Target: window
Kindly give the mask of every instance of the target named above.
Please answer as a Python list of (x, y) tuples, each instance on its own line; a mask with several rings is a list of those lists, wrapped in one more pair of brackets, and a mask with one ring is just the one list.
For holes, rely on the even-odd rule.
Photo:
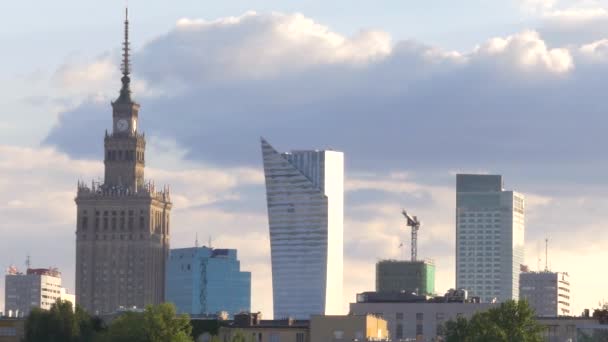
[(402, 339), (403, 337), (403, 325), (400, 323), (398, 323), (396, 329), (396, 338), (398, 339)]
[(416, 316), (416, 320), (420, 321), (424, 319), (424, 314), (422, 313), (417, 313)]
[(269, 342), (280, 342), (280, 335), (277, 333), (271, 333), (269, 336)]
[(416, 327), (416, 334), (417, 336), (422, 335), (423, 335), (423, 325), (421, 324), (417, 324)]
[(396, 319), (399, 320), (403, 320), (404, 316), (405, 315), (401, 312), (397, 312), (399, 313), (396, 313)]
[(296, 336), (296, 342), (304, 342), (304, 333), (297, 333)]

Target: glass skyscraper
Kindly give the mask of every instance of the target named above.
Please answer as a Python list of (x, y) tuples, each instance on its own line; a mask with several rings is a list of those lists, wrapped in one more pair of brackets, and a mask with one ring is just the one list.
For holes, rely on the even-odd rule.
[(502, 175), (476, 175), (458, 174), (457, 179), (456, 218), (456, 287), (468, 290), (470, 295), (480, 297), (482, 301), (490, 301), (495, 298), (500, 302), (511, 299), (519, 300), (519, 276), (524, 257), (524, 196), (516, 192), (503, 190)]
[(185, 313), (193, 315), (214, 314), (225, 310), (230, 316), (243, 311), (249, 312), (251, 308), (251, 273), (240, 271), (240, 262), (237, 258), (237, 249), (216, 249), (205, 247), (195, 247), (191, 248), (171, 249), (167, 264), (166, 287), (166, 301), (174, 303), (177, 308), (178, 313)]
[(289, 153), (279, 153), (262, 138), (262, 150), (265, 176), (271, 250), (274, 318), (292, 317), (299, 319), (308, 319), (310, 315), (319, 314), (333, 315), (342, 313), (343, 262), (343, 208), (344, 186), (344, 153), (333, 151), (293, 151)]

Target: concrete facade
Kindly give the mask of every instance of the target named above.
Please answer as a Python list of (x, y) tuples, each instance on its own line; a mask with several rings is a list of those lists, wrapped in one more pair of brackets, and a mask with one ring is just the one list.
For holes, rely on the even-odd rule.
[(21, 342), (25, 336), (25, 319), (5, 318), (0, 318), (0, 342)]
[(516, 192), (503, 190), (502, 175), (472, 175), (458, 174), (457, 178), (456, 215), (456, 288), (468, 290), (470, 295), (480, 297), (482, 301), (489, 302), (496, 298), (499, 302), (519, 299), (519, 279), (520, 269), (524, 259), (524, 196)]
[(399, 292), (416, 293), (422, 295), (431, 295), (435, 294), (435, 265), (429, 261), (413, 261), (391, 260), (381, 260), (376, 265), (376, 292)]
[(520, 298), (528, 301), (530, 305), (536, 312), (537, 316), (545, 317), (570, 316), (571, 312), (570, 306), (571, 298), (569, 277), (567, 273), (543, 271), (545, 272), (525, 272), (520, 274)]
[(447, 321), (455, 319), (460, 316), (470, 318), (474, 313), (488, 310), (496, 304), (486, 303), (439, 302), (423, 301), (425, 302), (359, 302), (350, 304), (350, 313), (356, 315), (372, 314), (381, 317), (386, 320), (390, 336), (393, 341), (397, 341), (409, 339), (419, 341), (435, 341), (442, 333), (443, 326)]
[(9, 317), (23, 317), (28, 316), (32, 308), (39, 308), (47, 310), (58, 300), (69, 301), (74, 307), (76, 303), (74, 296), (69, 294), (66, 289), (62, 287), (62, 282), (61, 273), (55, 269), (28, 269), (25, 274), (19, 272), (15, 269), (11, 268), (5, 278), (5, 314)]
[(310, 331), (311, 341), (390, 341), (389, 336), (387, 322), (382, 318), (370, 315), (325, 316), (315, 315), (311, 317), (310, 326)]
[(343, 238), (344, 158), (342, 152), (330, 151), (294, 151), (290, 153), (278, 153), (267, 141), (261, 140), (265, 177), (271, 250), (274, 316), (278, 318), (293, 317), (300, 319), (306, 319), (315, 314), (342, 314), (343, 263)]
[(125, 35), (122, 85), (119, 98), (112, 103), (113, 113), (113, 127), (110, 133), (106, 132), (104, 140), (104, 182), (79, 183), (76, 196), (77, 214), (76, 241), (76, 286), (77, 302), (91, 314), (100, 314), (112, 312), (121, 307), (143, 307), (149, 304), (158, 304), (164, 301), (165, 265), (169, 249), (171, 200), (168, 187), (157, 188), (153, 181), (144, 182), (145, 152), (145, 138), (137, 126), (140, 106), (131, 99), (128, 30), (128, 20), (125, 20)]
[(233, 249), (216, 249), (204, 247), (187, 248), (171, 249), (167, 265), (166, 288), (166, 301), (174, 303), (178, 313), (186, 313), (191, 315), (214, 314), (224, 311), (231, 316), (237, 313), (251, 311), (251, 273), (241, 271), (240, 262), (237, 258), (237, 251)]

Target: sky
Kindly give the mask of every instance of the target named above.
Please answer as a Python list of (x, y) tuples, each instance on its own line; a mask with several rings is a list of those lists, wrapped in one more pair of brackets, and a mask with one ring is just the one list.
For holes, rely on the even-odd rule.
[[(502, 173), (506, 187), (526, 195), (526, 263), (534, 270), (544, 268), (544, 238), (549, 238), (549, 268), (570, 273), (574, 315), (603, 301), (606, 277), (597, 272), (606, 259), (608, 196), (606, 147), (608, 143), (605, 92), (608, 73), (608, 1), (482, 0), (405, 2), (401, 1), (238, 1), (206, 2), (186, 0), (175, 3), (130, 0), (134, 98), (141, 104), (140, 125), (148, 140), (146, 177), (172, 186), (172, 247), (193, 247), (196, 233), (203, 242), (210, 238), (214, 247), (238, 249), (243, 269), (253, 272), (253, 309), (272, 317), (270, 257), (260, 145), (261, 135), (279, 150), (331, 148), (345, 152), (345, 271), (344, 312), (357, 293), (374, 289), (374, 264), (382, 258), (401, 258), (400, 242), (407, 246), (409, 234), (399, 213), (403, 207), (424, 221), (419, 236), (419, 256), (436, 260), (438, 293), (454, 287), (455, 173)], [(120, 47), (125, 2), (58, 0), (48, 4), (30, 1), (8, 2), (0, 15), (0, 42), (5, 48), (0, 69), (0, 265), (23, 267), (27, 254), (35, 267), (56, 266), (62, 270), (67, 288), (74, 288), (75, 183), (102, 177), (103, 133), (112, 126), (110, 102), (117, 97), (120, 84)]]

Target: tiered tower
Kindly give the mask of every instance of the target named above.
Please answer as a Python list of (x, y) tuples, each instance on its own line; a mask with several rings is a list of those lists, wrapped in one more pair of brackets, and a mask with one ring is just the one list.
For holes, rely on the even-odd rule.
[(153, 182), (144, 180), (145, 155), (145, 135), (138, 132), (138, 117), (140, 106), (132, 100), (130, 86), (130, 58), (128, 9), (125, 18), (122, 70), (122, 85), (118, 99), (112, 103), (113, 113), (113, 126), (111, 134), (106, 131), (104, 142), (105, 181), (86, 184), (79, 181), (77, 196), (76, 284), (77, 303), (89, 312), (95, 314), (114, 312), (121, 307), (143, 307), (149, 304), (158, 304), (164, 300), (164, 275), (169, 248), (171, 200), (168, 187), (157, 190)]

